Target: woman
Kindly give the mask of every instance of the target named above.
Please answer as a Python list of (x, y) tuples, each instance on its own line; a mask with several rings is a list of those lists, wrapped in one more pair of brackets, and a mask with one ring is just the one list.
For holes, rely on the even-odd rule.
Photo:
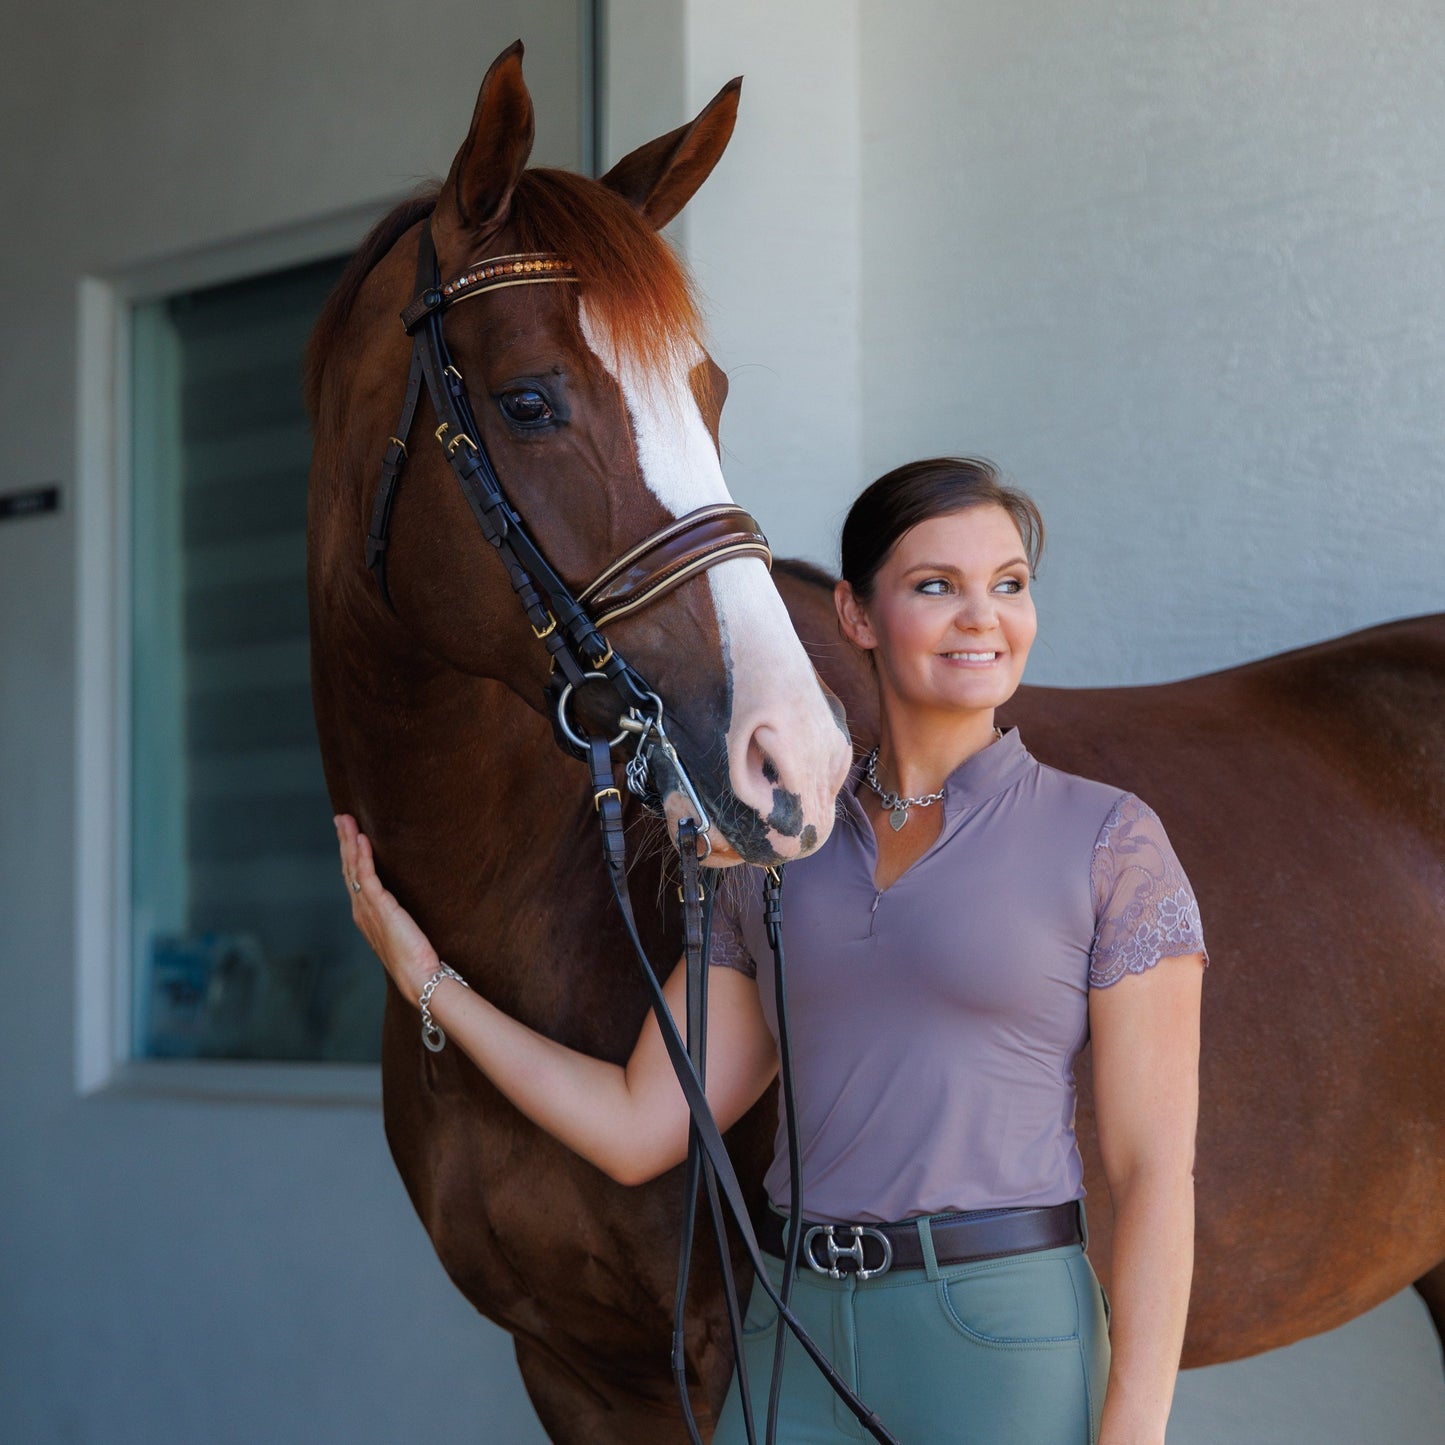
[[(810, 1267), (799, 1271), (794, 1310), (901, 1441), (1039, 1445), (1142, 1445), (1163, 1441), (1183, 1334), (1192, 1259), (1192, 1180), (1203, 940), (1192, 894), (1157, 817), (1134, 795), (1041, 765), (993, 717), (1018, 687), (1037, 626), (1030, 588), (1043, 538), (1036, 506), (982, 462), (941, 459), (901, 467), (867, 488), (848, 515), (836, 602), (842, 634), (873, 660), (880, 706), (880, 745), (853, 769), (833, 835), (815, 857), (789, 868), (785, 923)], [(651, 1018), (625, 1068), (586, 1057), (537, 1035), (445, 976), (421, 932), (376, 879), (368, 843), (344, 817), (337, 823), (356, 919), (406, 997), (428, 996), (435, 1020), (529, 1117), (621, 1182), (644, 1182), (680, 1162), (687, 1148), (688, 1116)], [(777, 1072), (770, 966), (753, 889), (724, 889), (715, 930), (708, 1030), (708, 1098), (724, 1129), (758, 1098)], [(1082, 1170), (1073, 1134), (1073, 1059), (1090, 1037), (1099, 1143), (1115, 1214), (1112, 1356), (1104, 1300), (1082, 1249)], [(787, 1445), (861, 1438), (797, 1348), (788, 1353), (779, 1436)], [(745, 1328), (756, 1412), (763, 1413), (776, 1322), (765, 1295), (755, 1288)], [(780, 1133), (761, 1240), (779, 1258), (786, 1246), (787, 1146)], [(746, 1438), (735, 1386), (714, 1438), (731, 1445)], [(681, 969), (666, 984), (675, 1013), (683, 1010)]]

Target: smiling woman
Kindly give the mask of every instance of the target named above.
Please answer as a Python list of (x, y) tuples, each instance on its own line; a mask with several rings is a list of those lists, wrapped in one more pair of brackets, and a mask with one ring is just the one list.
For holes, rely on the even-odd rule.
[[(1038, 624), (1030, 590), (1044, 535), (1037, 507), (984, 462), (945, 458), (906, 465), (875, 482), (849, 512), (835, 601), (842, 634), (873, 661), (880, 715), (879, 745), (853, 768), (832, 836), (814, 857), (789, 867), (786, 943), (803, 1175), (801, 1219), (792, 1218), (786, 1132), (780, 1127), (759, 1239), (776, 1257), (780, 1285), (787, 1242), (801, 1235), (803, 1264), (792, 1305), (815, 1337), (850, 1340), (850, 1381), (900, 1439), (1043, 1445), (1163, 1441), (1182, 1338), (1192, 1256), (1192, 1166), (1203, 940), (1193, 894), (1155, 814), (1133, 794), (1040, 764), (994, 715), (1017, 691)], [(1099, 1134), (1118, 1227), (1112, 1358), (1106, 1304), (1084, 1252), (1082, 1165), (1074, 1135), (1074, 1059), (1092, 1034)], [(712, 958), (756, 979), (767, 1029), (777, 1037), (772, 954), (756, 902), (725, 894)], [(779, 1440), (840, 1441), (825, 1394), (795, 1350), (783, 1370)], [(752, 1298), (743, 1356), (756, 1379), (774, 1360), (776, 1317), (760, 1289)], [(733, 1390), (714, 1445), (741, 1445), (746, 1436), (742, 1393)]]

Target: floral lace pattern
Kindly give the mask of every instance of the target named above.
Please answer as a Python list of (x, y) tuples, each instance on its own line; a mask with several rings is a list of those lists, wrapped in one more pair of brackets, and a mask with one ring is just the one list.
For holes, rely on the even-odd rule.
[(752, 869), (732, 869), (725, 872), (717, 881), (709, 944), (708, 960), (710, 965), (727, 967), (754, 979), (757, 975), (757, 964), (743, 939), (738, 917), (745, 903), (743, 880), (739, 875), (752, 875)]
[(1094, 844), (1091, 873), (1097, 924), (1090, 951), (1089, 985), (1106, 988), (1128, 973), (1145, 973), (1163, 958), (1206, 951), (1197, 901), (1158, 816), (1137, 796), (1125, 792), (1114, 804)]
[(755, 978), (757, 973), (756, 962), (747, 949), (735, 924), (720, 905), (714, 908), (709, 945), (708, 961), (710, 965), (726, 967)]

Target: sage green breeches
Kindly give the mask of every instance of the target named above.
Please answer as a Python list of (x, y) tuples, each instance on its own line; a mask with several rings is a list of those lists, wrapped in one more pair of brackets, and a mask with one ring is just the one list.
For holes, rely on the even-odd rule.
[[(836, 1281), (800, 1266), (793, 1291), (792, 1309), (837, 1369), (902, 1445), (1095, 1445), (1109, 1364), (1106, 1306), (1098, 1282), (1081, 1246), (1072, 1246), (935, 1269), (898, 1270), (860, 1283), (851, 1273)], [(824, 1445), (871, 1440), (790, 1335), (786, 1358), (777, 1438), (780, 1445)], [(744, 1322), (744, 1351), (749, 1373), (758, 1445), (762, 1445), (777, 1316), (771, 1302), (755, 1283)], [(747, 1445), (737, 1378), (733, 1381), (712, 1445)], [(774, 1285), (781, 1285), (782, 1263), (769, 1259)]]

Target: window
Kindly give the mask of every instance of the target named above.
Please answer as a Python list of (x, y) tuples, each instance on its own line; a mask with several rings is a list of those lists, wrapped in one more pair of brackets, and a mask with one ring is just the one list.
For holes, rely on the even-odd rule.
[(136, 1059), (376, 1060), (385, 980), (345, 907), (309, 694), (305, 533), (310, 436), (301, 398), (302, 356), (310, 329), (344, 262), (341, 257), (137, 304), (130, 313), (131, 466), (129, 1056)]

